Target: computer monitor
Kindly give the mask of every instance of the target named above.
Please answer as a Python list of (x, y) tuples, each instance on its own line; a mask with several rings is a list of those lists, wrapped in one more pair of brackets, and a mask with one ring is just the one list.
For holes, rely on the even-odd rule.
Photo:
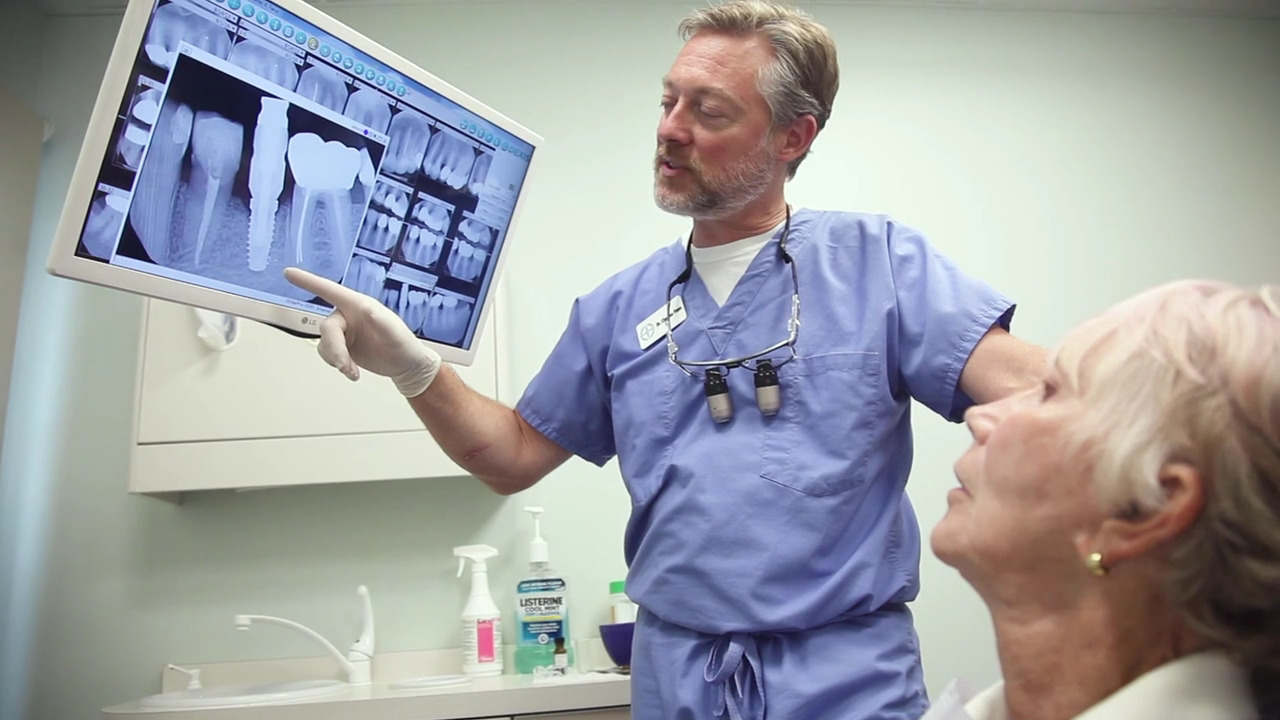
[(471, 365), (489, 312), (542, 137), (299, 0), (132, 0), (125, 12), (69, 189), (48, 263), (51, 274), (265, 322), (310, 337), (333, 308), (284, 280), (282, 269), (296, 265), (382, 300), (448, 362)]

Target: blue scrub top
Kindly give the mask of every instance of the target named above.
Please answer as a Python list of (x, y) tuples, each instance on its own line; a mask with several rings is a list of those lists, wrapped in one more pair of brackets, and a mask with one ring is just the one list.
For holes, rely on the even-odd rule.
[[(730, 423), (716, 424), (709, 415), (702, 384), (669, 363), (665, 341), (642, 348), (636, 326), (664, 305), (668, 284), (685, 268), (685, 248), (677, 241), (614, 276), (575, 302), (564, 334), (516, 406), (533, 427), (572, 453), (601, 466), (616, 455), (633, 504), (625, 538), (628, 594), (643, 608), (670, 623), (708, 634), (805, 630), (913, 599), (917, 595), (920, 530), (904, 491), (912, 460), (911, 398), (955, 422), (972, 402), (958, 390), (958, 378), (973, 347), (993, 324), (1007, 326), (1015, 308), (1009, 299), (959, 269), (917, 232), (881, 215), (799, 210), (792, 215), (787, 247), (796, 264), (802, 313), (795, 358), (779, 370), (782, 409), (771, 418), (757, 412), (752, 372), (739, 368), (727, 375), (735, 413)], [(792, 291), (791, 275), (777, 253), (780, 232), (761, 250), (722, 307), (717, 305), (696, 273), (674, 293), (682, 295), (688, 318), (673, 331), (684, 361), (750, 356), (786, 338)]]

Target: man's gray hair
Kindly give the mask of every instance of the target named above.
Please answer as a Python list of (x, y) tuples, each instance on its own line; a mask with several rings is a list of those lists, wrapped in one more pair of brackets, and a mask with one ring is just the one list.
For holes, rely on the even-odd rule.
[[(814, 116), (819, 130), (824, 128), (830, 115), (839, 84), (836, 48), (830, 33), (807, 14), (797, 9), (760, 0), (737, 0), (694, 11), (679, 24), (680, 36), (686, 41), (699, 32), (717, 32), (740, 36), (759, 34), (767, 39), (774, 51), (774, 61), (759, 70), (757, 85), (770, 109), (774, 126), (784, 126), (805, 114)], [(788, 177), (794, 177), (797, 168), (809, 151), (788, 165)]]

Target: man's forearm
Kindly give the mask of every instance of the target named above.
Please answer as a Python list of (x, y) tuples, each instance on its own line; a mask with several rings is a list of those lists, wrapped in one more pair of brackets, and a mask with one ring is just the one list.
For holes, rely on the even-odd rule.
[(1013, 336), (999, 328), (993, 328), (980, 341), (972, 353), (960, 377), (960, 389), (978, 404), (993, 402), (1035, 386), (1043, 381), (1047, 368), (1047, 350)]
[(439, 445), (451, 459), (500, 494), (507, 495), (527, 489), (568, 458), (569, 454), (532, 428), (511, 408), (470, 388), (449, 366), (445, 365), (425, 392), (409, 400), (410, 405)]

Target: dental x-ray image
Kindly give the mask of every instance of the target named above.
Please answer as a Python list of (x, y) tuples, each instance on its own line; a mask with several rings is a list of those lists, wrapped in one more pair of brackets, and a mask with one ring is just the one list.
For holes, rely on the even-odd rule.
[(404, 223), (403, 219), (408, 209), (409, 190), (384, 178), (375, 187), (371, 203), (357, 240), (357, 246), (378, 253), (385, 257), (390, 255), (400, 238)]
[(477, 152), (474, 145), (467, 139), (448, 128), (442, 128), (432, 137), (421, 165), (425, 176), (455, 190), (460, 190), (467, 186), (476, 160)]
[(389, 262), (379, 259), (375, 259), (364, 253), (357, 251), (351, 258), (345, 274), (341, 281), (343, 285), (371, 297), (379, 299), (386, 303), (384, 291), (387, 281)]
[(422, 164), (432, 137), (432, 122), (425, 117), (411, 110), (401, 110), (392, 118), (388, 133), (390, 139), (386, 156), (382, 167), (382, 171), (413, 183), (412, 177)]
[(372, 204), (393, 216), (404, 220), (409, 207), (409, 198), (411, 191), (402, 185), (396, 184), (384, 179), (375, 186)]
[(348, 86), (341, 75), (336, 71), (324, 65), (316, 64), (313, 57), (309, 66), (300, 74), (296, 89), (298, 94), (338, 113), (342, 113), (348, 102)]
[(283, 267), (298, 266), (338, 281), (348, 265), (361, 219), (371, 198), (377, 168), (386, 145), (319, 112), (287, 101), (184, 53), (179, 55), (144, 158), (117, 254), (208, 278), (298, 299), (312, 298), (283, 279)]
[(358, 239), (358, 246), (363, 249), (378, 253), (385, 257), (390, 255), (400, 238), (404, 225), (402, 220), (388, 213), (380, 211), (371, 207), (366, 214)]
[(411, 223), (406, 228), (397, 256), (399, 260), (426, 270), (433, 270), (444, 244), (444, 236), (419, 225)]
[(469, 243), (478, 248), (486, 250), (492, 250), (496, 229), (471, 217), (464, 217), (459, 225), (458, 234)]
[(420, 196), (412, 208), (397, 256), (402, 261), (422, 269), (433, 269), (443, 249), (446, 233), (451, 224), (454, 210), (453, 206), (447, 205), (429, 196)]
[(475, 161), (470, 177), (467, 184), (467, 189), (472, 195), (480, 196), (485, 188), (488, 178), (488, 172), (491, 166), (493, 155), (492, 151), (487, 151), (480, 154)]
[(117, 123), (117, 129), (114, 160), (117, 165), (129, 171), (137, 171), (143, 152), (159, 113), (159, 105), (163, 95), (162, 89), (150, 85), (148, 80), (138, 84), (124, 120)]
[(176, 0), (161, 6), (155, 11), (143, 45), (145, 56), (157, 72), (151, 73), (163, 80), (175, 64), (181, 43), (187, 43), (221, 59), (226, 59), (231, 48), (232, 31), (208, 11), (181, 0)]
[(457, 230), (452, 238), (444, 269), (447, 275), (464, 283), (475, 283), (481, 276), (486, 266), (495, 237), (496, 232), (492, 227), (466, 215), (458, 224)]
[(422, 315), (419, 330), (423, 336), (444, 342), (455, 343), (461, 341), (469, 324), (474, 307), (474, 303), (468, 299), (448, 293), (438, 292), (429, 292), (415, 298), (411, 292), (409, 305)]
[(447, 292), (426, 289), (396, 277), (393, 271), (385, 277), (385, 286), (377, 297), (388, 307), (397, 313), (409, 328), (424, 337), (448, 343), (457, 343), (461, 341), (467, 330), (475, 304), (469, 299)]
[(387, 134), (391, 120), (391, 109), (385, 94), (366, 87), (358, 90), (351, 94), (343, 111), (345, 116), (380, 133)]
[(228, 61), (271, 83), (290, 91), (295, 89), (299, 80), (298, 64), (302, 59), (290, 51), (284, 50), (268, 39), (246, 38), (234, 46), (231, 50)]
[(84, 231), (81, 238), (81, 250), (91, 256), (103, 260), (110, 258), (121, 230), (129, 204), (129, 197), (123, 192), (108, 192), (100, 190), (95, 193), (89, 210)]
[(446, 264), (447, 271), (450, 276), (466, 283), (474, 283), (480, 276), (487, 262), (489, 253), (483, 249), (458, 238), (454, 238)]
[(410, 219), (434, 233), (444, 234), (451, 225), (454, 207), (446, 204), (433, 197), (425, 196), (420, 196), (412, 211)]

